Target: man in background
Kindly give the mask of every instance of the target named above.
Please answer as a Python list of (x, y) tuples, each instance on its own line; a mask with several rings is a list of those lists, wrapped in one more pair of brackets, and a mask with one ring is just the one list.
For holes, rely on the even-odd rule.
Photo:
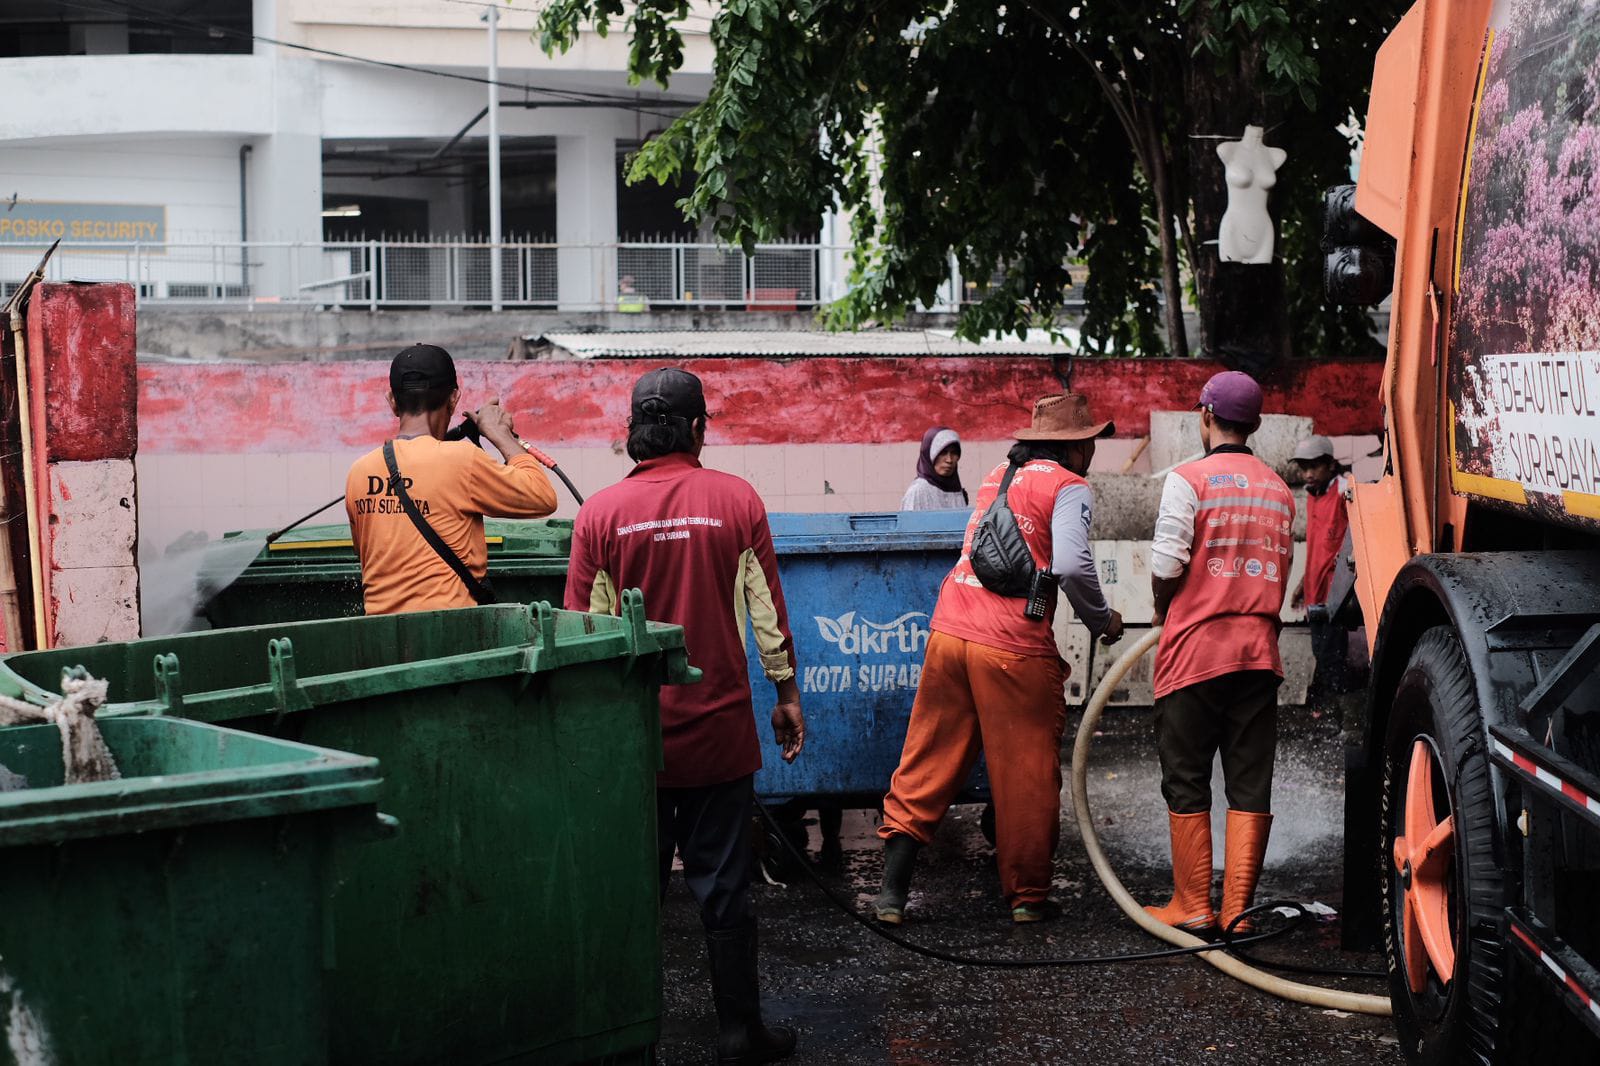
[(428, 539), (404, 508), (398, 491), (402, 488), (443, 545), (480, 584), (487, 572), (487, 546), (483, 523), (484, 517), (539, 518), (554, 512), (556, 496), (546, 474), (515, 433), (511, 416), (493, 399), (473, 415), (480, 432), (505, 458), (498, 463), (473, 442), (445, 440), (460, 394), (454, 363), (447, 351), (433, 344), (416, 344), (400, 352), (391, 363), (387, 400), (399, 422), (389, 445), (402, 483), (394, 485), (383, 446), (357, 459), (346, 479), (346, 509), (361, 570), (365, 613), (388, 614), (472, 606), (479, 601), (469, 583)]
[(1298, 443), (1292, 459), (1304, 479), (1306, 490), (1306, 546), (1305, 573), (1291, 596), (1291, 606), (1306, 609), (1316, 667), (1313, 685), (1319, 693), (1336, 694), (1343, 691), (1348, 638), (1346, 630), (1331, 620), (1328, 600), (1337, 563), (1349, 528), (1348, 510), (1349, 479), (1335, 458), (1332, 441), (1324, 435), (1313, 435)]
[(764, 1025), (760, 1012), (756, 919), (749, 889), (754, 862), (750, 838), (754, 774), (762, 766), (745, 650), (745, 623), (751, 626), (764, 673), (776, 688), (771, 724), (784, 760), (792, 761), (803, 749), (804, 729), (791, 635), (764, 504), (744, 480), (701, 467), (707, 412), (701, 381), (686, 371), (665, 367), (640, 377), (633, 391), (626, 449), (637, 465), (622, 482), (589, 496), (575, 523), (565, 600), (567, 609), (616, 614), (622, 588), (640, 588), (649, 618), (683, 626), (691, 661), (703, 674), (700, 684), (663, 689), (660, 698), (664, 766), (657, 781), (660, 876), (664, 895), (675, 851), (682, 859), (685, 880), (698, 902), (707, 940), (718, 1027), (718, 1063), (731, 1066), (777, 1061), (793, 1053), (797, 1036), (787, 1027)]

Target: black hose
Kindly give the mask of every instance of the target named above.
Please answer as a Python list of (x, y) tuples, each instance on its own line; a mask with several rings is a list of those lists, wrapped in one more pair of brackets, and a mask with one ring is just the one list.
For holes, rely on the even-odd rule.
[(1307, 914), (1306, 905), (1296, 901), (1275, 900), (1255, 905), (1241, 912), (1220, 933), (1220, 940), (1228, 949), (1228, 953), (1256, 967), (1307, 976), (1319, 976), (1361, 979), (1387, 979), (1387, 971), (1334, 967), (1321, 967), (1263, 959), (1242, 949), (1245, 942), (1235, 931), (1239, 923), (1261, 913), (1283, 907), (1291, 907), (1303, 915)]
[(1134, 953), (1037, 959), (989, 959), (965, 956), (918, 944), (886, 929), (873, 919), (863, 915), (825, 883), (812, 866), (808, 857), (791, 842), (762, 803), (757, 802), (755, 806), (760, 816), (810, 879), (839, 910), (872, 933), (914, 954), (958, 965), (1010, 969), (1038, 968), (1144, 962), (1226, 949), (1233, 945), (1256, 943), (1279, 938), (1298, 926), (1307, 913), (1303, 907), (1295, 906), (1297, 913), (1288, 924), (1278, 929), (1237, 938), (1228, 943), (1219, 942), (1190, 947), (1177, 947)]
[(345, 500), (345, 495), (342, 491), (339, 496), (291, 523), (269, 534), (264, 542), (271, 545), (283, 535)]
[[(522, 445), (529, 455), (559, 477), (580, 507), (585, 502), (584, 498), (568, 476), (548, 454), (522, 440)], [(481, 448), (481, 433), (473, 417), (469, 414), (464, 414), (461, 422), (446, 432), (446, 441), (468, 440)]]
[[(804, 873), (840, 911), (874, 934), (910, 952), (952, 964), (1005, 969), (1038, 968), (1146, 962), (1222, 949), (1252, 965), (1305, 975), (1358, 978), (1381, 978), (1387, 976), (1384, 972), (1334, 968), (1319, 968), (1259, 959), (1243, 950), (1245, 946), (1279, 938), (1298, 928), (1309, 915), (1307, 905), (1296, 901), (1276, 900), (1257, 904), (1243, 911), (1222, 932), (1218, 942), (1192, 947), (1177, 947), (1134, 953), (1032, 960), (1018, 959), (985, 959), (960, 955), (920, 945), (884, 928), (882, 924), (860, 913), (823, 881), (804, 853), (796, 847), (762, 803), (755, 803), (758, 813)], [(1294, 910), (1288, 924), (1269, 932), (1241, 936), (1235, 931), (1240, 921), (1281, 908)], [(1097, 640), (1091, 631), (1084, 687), (1086, 703), (1091, 692)]]
[(552, 465), (548, 468), (558, 476), (565, 485), (577, 503), (581, 506), (585, 503), (585, 499), (565, 472), (557, 465)]
[[(277, 541), (280, 537), (345, 500), (345, 493), (338, 496), (307, 514), (268, 535), (265, 542), (271, 544)], [(446, 441), (467, 440), (479, 445), (480, 438), (475, 424), (467, 417), (462, 422), (448, 431), (445, 436)], [(549, 457), (540, 452), (536, 457), (561, 479), (580, 507), (584, 502), (584, 498), (564, 471), (551, 460), (546, 462)]]

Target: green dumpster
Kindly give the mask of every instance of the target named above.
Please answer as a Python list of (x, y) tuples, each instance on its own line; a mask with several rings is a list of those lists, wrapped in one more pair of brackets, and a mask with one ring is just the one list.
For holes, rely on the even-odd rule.
[[(348, 524), (299, 527), (263, 549), (237, 579), (212, 597), (201, 609), (209, 622), (219, 628), (353, 616), (362, 614), (360, 575)], [(500, 603), (562, 602), (572, 532), (571, 520), (489, 520), (485, 522), (490, 577)], [(221, 557), (228, 557), (230, 545), (244, 538), (263, 539), (267, 531), (245, 531), (227, 534), (214, 544)]]
[(0, 766), (7, 768), (0, 799), (0, 1062), (22, 1066), (46, 1063), (167, 1066), (174, 1063), (316, 1064), (326, 1062), (328, 1029), (323, 990), (324, 967), (338, 947), (326, 930), (325, 901), (356, 855), (390, 846), (343, 848), (340, 841), (381, 826), (375, 807), (380, 785), (377, 761), (188, 721), (152, 717), (106, 720), (102, 734), (123, 775), (120, 780), (63, 786), (61, 738), (53, 724), (0, 728)]
[(405, 828), (394, 844), (359, 852), (332, 902), (337, 955), (330, 978), (331, 1059), (340, 1063), (570, 1062), (602, 1057), (641, 1062), (658, 1035), (660, 1006), (654, 780), (660, 761), (657, 685), (691, 679), (680, 628), (646, 622), (638, 593), (629, 592), (621, 618), (555, 611), (543, 603), (230, 629), (11, 656), (0, 662), (0, 689), (23, 689), (31, 699), (67, 665), (81, 663), (125, 702), (102, 709), (101, 716), (158, 712), (231, 725), (379, 758), (385, 771), (383, 805)]

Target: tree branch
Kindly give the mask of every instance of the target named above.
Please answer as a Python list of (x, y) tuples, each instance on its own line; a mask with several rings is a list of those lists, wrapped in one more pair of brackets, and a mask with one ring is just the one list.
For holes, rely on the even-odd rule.
[(1147, 177), (1151, 174), (1151, 162), (1143, 154), (1138, 122), (1129, 101), (1124, 101), (1116, 88), (1106, 76), (1103, 69), (1078, 42), (1072, 32), (1053, 14), (1045, 10), (1034, 0), (1021, 0), (1022, 6), (1047, 26), (1057, 32), (1070, 49), (1087, 65), (1122, 127)]

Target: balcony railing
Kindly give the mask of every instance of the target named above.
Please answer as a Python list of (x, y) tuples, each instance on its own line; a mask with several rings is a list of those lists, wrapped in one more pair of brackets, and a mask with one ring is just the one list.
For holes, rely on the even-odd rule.
[[(499, 246), (501, 283), (498, 295), (492, 290), (494, 248), (487, 243), (364, 241), (311, 243), (262, 242), (133, 244), (125, 246), (62, 244), (47, 267), (50, 280), (124, 281), (135, 286), (140, 301), (169, 304), (248, 305), (290, 304), (349, 308), (484, 307), (498, 301), (503, 307), (625, 311), (655, 308), (709, 308), (775, 310), (812, 309), (839, 297), (847, 270), (847, 248), (808, 243), (760, 245), (750, 254), (726, 246), (682, 243), (628, 243), (593, 245), (510, 243)], [(37, 264), (43, 245), (0, 243), (0, 293), (7, 292)]]

